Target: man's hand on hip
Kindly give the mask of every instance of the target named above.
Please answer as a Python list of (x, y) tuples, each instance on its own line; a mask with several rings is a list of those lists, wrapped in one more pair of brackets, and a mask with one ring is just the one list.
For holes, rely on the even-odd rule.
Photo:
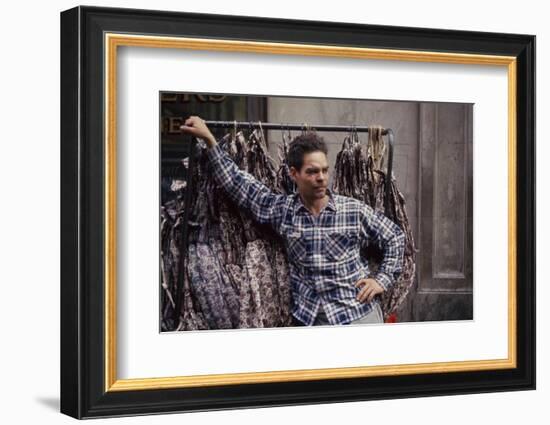
[(371, 302), (375, 296), (384, 292), (383, 288), (375, 279), (371, 278), (367, 278), (365, 279), (361, 279), (356, 282), (355, 286), (361, 288), (357, 296), (357, 300), (361, 302)]

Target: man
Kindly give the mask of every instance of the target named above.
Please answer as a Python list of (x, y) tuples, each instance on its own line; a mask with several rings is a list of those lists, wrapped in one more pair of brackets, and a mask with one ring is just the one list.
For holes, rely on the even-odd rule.
[[(296, 137), (289, 146), (288, 163), (291, 175), (297, 186), (297, 193), (289, 196), (274, 193), (247, 173), (239, 169), (229, 156), (220, 148), (214, 137), (200, 117), (192, 116), (185, 121), (182, 130), (205, 141), (208, 147), (208, 157), (212, 165), (215, 180), (240, 207), (249, 211), (258, 222), (271, 225), (285, 241), (290, 267), (290, 277), (293, 299), (292, 314), (300, 325), (324, 325), (370, 323), (383, 323), (383, 317), (378, 296), (391, 286), (401, 271), (404, 246), (404, 234), (398, 226), (379, 212), (375, 213), (371, 207), (355, 199), (334, 194), (328, 190), (329, 170), (327, 159), (327, 148), (322, 138), (312, 132)], [(360, 258), (360, 247), (368, 242), (378, 244), (383, 248), (384, 256), (375, 276), (369, 276), (368, 267)]]

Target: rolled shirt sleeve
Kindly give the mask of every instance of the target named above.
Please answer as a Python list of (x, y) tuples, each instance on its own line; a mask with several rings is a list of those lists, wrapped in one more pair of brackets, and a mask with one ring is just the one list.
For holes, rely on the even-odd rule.
[(250, 174), (240, 169), (218, 143), (215, 146), (207, 150), (207, 155), (212, 167), (213, 175), (216, 182), (238, 206), (250, 212), (255, 220), (263, 224), (269, 224), (276, 229), (282, 218), (282, 208), (287, 197), (287, 195), (277, 194), (262, 183), (257, 180)]
[(374, 242), (380, 246), (383, 252), (383, 259), (376, 273), (373, 277), (382, 286), (385, 291), (389, 289), (400, 275), (402, 270), (404, 250), (405, 237), (404, 233), (398, 225), (388, 218), (381, 211), (375, 211), (369, 206), (365, 204), (362, 211), (361, 224), (361, 236), (364, 241)]

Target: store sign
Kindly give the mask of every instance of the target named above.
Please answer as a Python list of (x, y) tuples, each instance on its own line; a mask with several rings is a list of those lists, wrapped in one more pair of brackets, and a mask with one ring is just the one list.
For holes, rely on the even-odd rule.
[(198, 94), (194, 95), (190, 94), (163, 93), (161, 98), (162, 102), (172, 102), (187, 103), (195, 101), (201, 103), (220, 103), (224, 101), (226, 97), (225, 95), (202, 95)]

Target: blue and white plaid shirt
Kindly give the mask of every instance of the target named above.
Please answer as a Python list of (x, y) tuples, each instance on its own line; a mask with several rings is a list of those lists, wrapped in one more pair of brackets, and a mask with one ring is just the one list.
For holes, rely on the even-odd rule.
[[(387, 291), (401, 272), (404, 247), (404, 233), (394, 222), (365, 204), (355, 199), (330, 193), (328, 203), (317, 218), (304, 207), (298, 194), (288, 195), (276, 194), (248, 173), (239, 169), (219, 144), (207, 150), (216, 181), (240, 207), (248, 210), (258, 222), (271, 225), (285, 241), (290, 267), (290, 278), (293, 302), (292, 315), (307, 326), (313, 324), (321, 306), (331, 324), (348, 324), (372, 311), (377, 298), (369, 303), (361, 302), (356, 299), (360, 289), (355, 287), (355, 283), (362, 278), (372, 277)], [(367, 261), (360, 257), (360, 247), (369, 241), (380, 244), (384, 252), (383, 260), (375, 276), (370, 276)]]

